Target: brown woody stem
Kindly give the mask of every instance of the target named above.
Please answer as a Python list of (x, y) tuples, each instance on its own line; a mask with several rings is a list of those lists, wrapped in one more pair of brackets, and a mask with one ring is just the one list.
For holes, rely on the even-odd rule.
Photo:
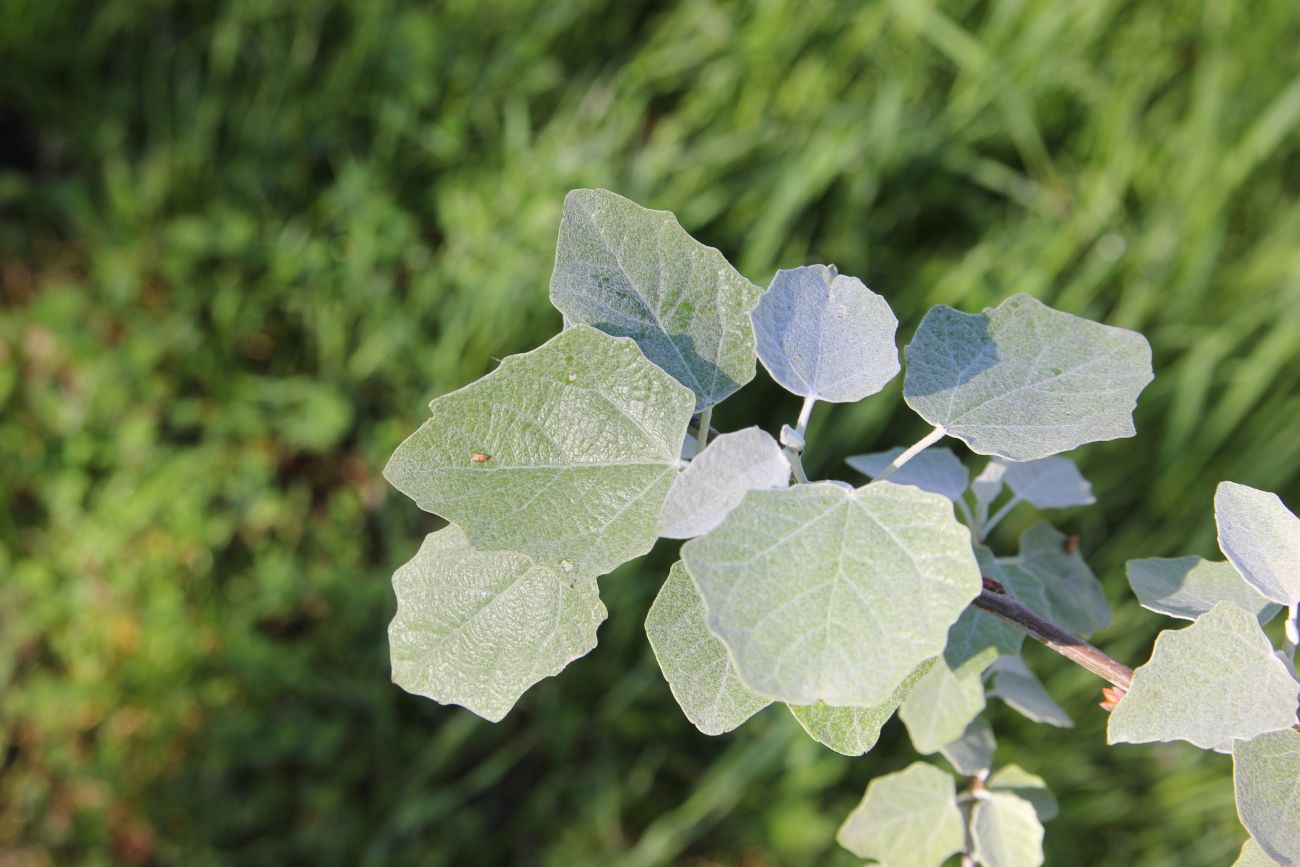
[(1039, 615), (1018, 599), (1009, 593), (997, 582), (985, 578), (985, 587), (972, 604), (992, 614), (1084, 668), (1096, 674), (1126, 692), (1132, 685), (1133, 670), (1089, 643), (1080, 639)]

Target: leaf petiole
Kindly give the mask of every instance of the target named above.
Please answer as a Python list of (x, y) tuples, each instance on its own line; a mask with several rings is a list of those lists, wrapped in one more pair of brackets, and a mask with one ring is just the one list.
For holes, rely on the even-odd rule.
[(915, 456), (944, 437), (947, 432), (942, 426), (936, 426), (927, 435), (897, 456), (874, 480), (878, 481), (885, 480)]

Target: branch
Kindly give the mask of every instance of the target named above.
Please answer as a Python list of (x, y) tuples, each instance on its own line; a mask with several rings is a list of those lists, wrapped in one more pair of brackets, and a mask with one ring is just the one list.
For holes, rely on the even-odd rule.
[(1106, 680), (1125, 693), (1132, 685), (1133, 670), (1089, 643), (1080, 639), (1039, 615), (1003, 588), (1001, 584), (986, 577), (984, 581), (984, 588), (972, 604), (987, 611), (1055, 651)]

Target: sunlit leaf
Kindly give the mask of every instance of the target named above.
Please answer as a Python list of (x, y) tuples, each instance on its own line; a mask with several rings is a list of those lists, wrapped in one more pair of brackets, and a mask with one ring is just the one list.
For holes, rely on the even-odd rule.
[(1281, 867), (1278, 863), (1268, 856), (1261, 846), (1252, 838), (1248, 838), (1242, 845), (1238, 858), (1233, 863), (1232, 867)]
[(1082, 476), (1074, 462), (1065, 457), (1053, 456), (1032, 461), (1007, 464), (1003, 481), (1017, 497), (1039, 508), (1062, 508), (1095, 503), (1090, 483)]
[(1049, 821), (1057, 816), (1059, 812), (1056, 800), (1042, 778), (1025, 770), (1018, 765), (1010, 764), (1002, 767), (993, 772), (985, 782), (986, 787), (992, 791), (1006, 791), (1017, 795), (1033, 804), (1040, 820), (1044, 822)]
[(1153, 611), (1181, 619), (1194, 620), (1221, 601), (1231, 602), (1256, 615), (1261, 624), (1269, 622), (1282, 607), (1267, 600), (1248, 584), (1230, 563), (1223, 561), (1211, 562), (1195, 556), (1176, 558), (1152, 558), (1128, 561), (1127, 576), (1132, 588), (1143, 606)]
[(788, 487), (791, 471), (790, 464), (781, 447), (770, 435), (755, 426), (732, 433), (721, 434), (708, 445), (673, 482), (664, 505), (659, 534), (667, 538), (685, 539), (704, 534), (717, 526), (729, 511), (735, 507), (749, 490)]
[[(888, 480), (896, 484), (909, 485), (944, 496), (951, 500), (957, 500), (964, 494), (969, 482), (969, 471), (949, 449), (932, 447), (917, 454), (889, 476)], [(877, 477), (904, 449), (900, 447), (878, 452), (848, 457), (846, 461), (850, 467), (871, 478)]]
[(832, 707), (822, 703), (807, 705), (788, 705), (793, 716), (811, 737), (831, 749), (844, 755), (855, 756), (864, 754), (872, 748), (878, 740), (881, 729), (920, 678), (929, 670), (933, 660), (927, 660), (915, 669), (895, 690), (889, 701), (873, 707)]
[(1133, 436), (1132, 411), (1139, 393), (1152, 379), (1150, 346), (1142, 335), (1059, 312), (1026, 295), (1016, 295), (981, 314), (966, 314), (941, 304), (928, 312), (905, 351), (908, 362), (904, 388), (905, 401), (926, 420), (967, 443), (974, 451), (1018, 461), (1028, 461), (1069, 450), (1088, 442)]
[(839, 274), (833, 266), (814, 265), (779, 271), (752, 313), (758, 356), (775, 381), (794, 394), (831, 402), (855, 402), (878, 391), (901, 370), (895, 336), (898, 321), (886, 301), (854, 277)]
[(782, 490), (749, 492), (718, 528), (683, 545), (682, 556), (705, 601), (711, 630), (727, 645), (742, 681), (756, 691), (797, 705), (823, 701), (834, 706), (871, 706), (887, 702), (900, 682), (921, 662), (943, 651), (949, 627), (979, 590), (980, 578), (966, 528), (954, 519), (950, 500), (911, 487), (879, 482), (851, 491), (829, 483), (805, 484)]
[(672, 213), (647, 209), (604, 189), (573, 190), (566, 196), (550, 290), (551, 300), (569, 322), (590, 324), (609, 334), (634, 338), (650, 360), (695, 392), (697, 411), (718, 403), (749, 381), (755, 374), (755, 346), (750, 314), (763, 291), (732, 268), (719, 251), (696, 241), (681, 227)]
[(900, 772), (879, 776), (871, 781), (862, 800), (841, 826), (837, 834), (837, 842), (860, 858), (874, 859), (884, 865), (903, 867), (938, 867), (951, 855), (961, 850), (964, 840), (964, 823), (955, 799), (955, 784), (951, 776), (929, 765), (917, 762)]
[(974, 854), (979, 863), (988, 867), (1037, 867), (1043, 863), (1042, 839), (1043, 828), (1033, 805), (1027, 801), (1009, 792), (992, 792), (989, 797), (977, 800), (973, 808), (970, 827), (974, 846)]
[(593, 577), (574, 578), (517, 552), (477, 552), (454, 524), (427, 536), (417, 555), (392, 576), (398, 609), (389, 629), (393, 681), (406, 690), (445, 703), (458, 704), (491, 721), (500, 721), (526, 689), (541, 679), (558, 673), (570, 662), (588, 653), (596, 644), (596, 628), (607, 616)]
[(1186, 740), (1204, 749), (1228, 748), (1232, 739), (1244, 740), (1294, 724), (1300, 686), (1277, 657), (1254, 615), (1229, 602), (1220, 602), (1189, 627), (1179, 630), (1166, 630), (1158, 636), (1149, 662), (1135, 670), (1132, 686), (1111, 714), (1107, 735), (1109, 743)]
[(1073, 722), (1067, 712), (1056, 703), (1020, 656), (1007, 656), (1001, 658), (991, 665), (992, 685), (989, 694), (1000, 699), (1029, 719), (1059, 727), (1073, 727)]
[(1233, 747), (1234, 765), (1234, 783), (1238, 813), (1242, 823), (1266, 854), (1281, 864), (1300, 863), (1300, 732), (1289, 729), (1260, 735), (1248, 741), (1239, 742)]
[(679, 470), (679, 451), (694, 402), (690, 392), (644, 358), (634, 342), (579, 325), (564, 331), (534, 351), (510, 357), (481, 380), (431, 402), (431, 418), (397, 448), (384, 473), (390, 482), (422, 507), (460, 525), (470, 542), (481, 550), (516, 550), (569, 575), (600, 575), (649, 550), (655, 540), (664, 499)]
[(1300, 521), (1275, 494), (1230, 482), (1222, 482), (1215, 492), (1215, 511), (1220, 548), (1245, 579), (1267, 599), (1285, 606), (1300, 604)]
[(752, 692), (739, 681), (724, 646), (707, 628), (703, 601), (681, 561), (674, 564), (647, 616), (646, 631), (655, 656), (675, 698), (689, 720), (704, 734), (715, 735), (732, 730), (768, 705), (771, 700)]
[(996, 742), (991, 726), (982, 717), (976, 717), (968, 725), (960, 737), (943, 747), (940, 751), (957, 772), (966, 776), (972, 776), (991, 767), (996, 746)]
[(923, 754), (934, 753), (962, 736), (968, 725), (985, 708), (985, 696), (983, 684), (978, 673), (958, 677), (940, 658), (916, 684), (899, 708), (899, 717), (906, 727), (914, 749)]

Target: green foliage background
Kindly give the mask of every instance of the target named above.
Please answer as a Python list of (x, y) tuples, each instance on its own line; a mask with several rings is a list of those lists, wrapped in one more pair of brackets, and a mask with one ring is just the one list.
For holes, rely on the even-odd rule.
[[(814, 745), (775, 709), (732, 736), (707, 740), (683, 720), (657, 670), (640, 626), (675, 545), (601, 581), (611, 612), (597, 651), (535, 690), (498, 726), (404, 694), (388, 682), (385, 626), (394, 609), (387, 578), (437, 523), (388, 489), (379, 474), (388, 453), (424, 416), (424, 404), (559, 328), (545, 296), (563, 193), (598, 184), (678, 216), (760, 285), (780, 266), (831, 261), (890, 298), (907, 339), (927, 306), (941, 302), (973, 310), (1024, 290), (1069, 311), (1144, 331), (1154, 344), (1158, 377), (1138, 407), (1139, 438), (1081, 451), (1101, 505), (1065, 516), (1122, 611), (1098, 642), (1137, 664), (1161, 620), (1136, 608), (1121, 576), (1125, 557), (1212, 552), (1211, 490), (1223, 477), (1266, 488), (1300, 506), (1300, 19), (1293, 0), (1122, 2), (710, 2), (251, 0), (224, 2), (2, 0), (0, 21), (0, 865), (850, 864), (831, 836), (870, 778), (915, 759), (896, 723), (867, 758), (851, 762)], [(1048, 864), (1226, 865), (1239, 842), (1225, 758), (1175, 746), (1106, 748), (1095, 680), (1040, 653), (1031, 658), (1080, 725), (1069, 733), (995, 713), (1002, 758), (1045, 775), (1064, 805), (1047, 836)], [(925, 427), (901, 406), (896, 386), (860, 407), (817, 410), (809, 472), (845, 475), (843, 455), (914, 440)], [(798, 407), (762, 376), (714, 417), (725, 430), (756, 416), (774, 428)], [(1026, 510), (1003, 528), (1003, 547), (1032, 516)]]

